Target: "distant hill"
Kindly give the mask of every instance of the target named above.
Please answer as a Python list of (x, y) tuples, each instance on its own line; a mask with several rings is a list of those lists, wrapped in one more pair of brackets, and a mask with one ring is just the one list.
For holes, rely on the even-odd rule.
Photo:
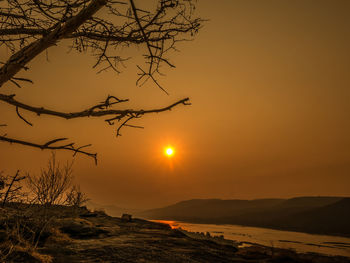
[(197, 220), (201, 221), (202, 219), (207, 220), (214, 220), (225, 217), (236, 216), (246, 212), (263, 210), (277, 205), (284, 201), (283, 199), (269, 199), (247, 200), (232, 200), (210, 199), (195, 199), (184, 201), (162, 208), (145, 211), (139, 215), (149, 218), (170, 218), (178, 220)]
[(297, 230), (309, 232), (314, 233), (318, 233), (350, 236), (350, 198), (344, 198), (336, 202), (320, 207), (297, 213), (292, 218), (284, 219), (283, 223), (285, 227), (289, 227)]
[(295, 231), (314, 233), (346, 236), (350, 236), (350, 198), (336, 197), (299, 197), (288, 199), (267, 199), (245, 200), (198, 199), (183, 201), (163, 208), (148, 210), (136, 214), (139, 216), (150, 219), (176, 220), (197, 223), (234, 224), (262, 227)]

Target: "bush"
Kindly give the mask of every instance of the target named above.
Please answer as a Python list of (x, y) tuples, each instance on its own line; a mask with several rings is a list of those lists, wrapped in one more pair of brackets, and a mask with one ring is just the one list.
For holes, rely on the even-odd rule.
[(73, 162), (67, 162), (66, 165), (62, 166), (56, 161), (56, 157), (53, 152), (49, 161), (46, 169), (42, 169), (40, 175), (27, 175), (28, 181), (28, 186), (33, 196), (33, 202), (46, 206), (64, 204), (64, 196), (67, 190), (71, 187), (73, 178), (72, 173), (72, 168)]
[(82, 206), (85, 203), (89, 200), (86, 195), (86, 194), (81, 191), (79, 185), (73, 185), (69, 191), (66, 195), (66, 199), (65, 204), (69, 206), (78, 207)]

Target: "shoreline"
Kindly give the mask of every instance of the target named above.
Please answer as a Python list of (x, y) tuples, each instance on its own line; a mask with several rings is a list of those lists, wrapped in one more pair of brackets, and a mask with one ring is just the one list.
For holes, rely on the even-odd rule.
[(226, 226), (224, 225), (231, 226), (249, 227), (254, 228), (260, 228), (279, 231), (283, 231), (296, 233), (307, 234), (323, 236), (327, 236), (343, 238), (349, 238), (350, 240), (350, 234), (337, 233), (329, 232), (322, 232), (304, 231), (286, 227), (275, 227), (259, 225), (249, 224), (244, 224), (222, 223), (208, 221), (198, 220), (189, 219), (189, 220), (185, 219), (177, 220), (179, 219), (169, 218), (165, 217), (165, 218), (156, 219), (144, 218), (145, 220), (156, 221), (173, 221), (177, 222), (193, 224), (209, 225)]
[(289, 231), (262, 228), (234, 225), (200, 224), (176, 221), (153, 220), (153, 222), (158, 222), (168, 224), (173, 228), (179, 229), (192, 237), (203, 239), (227, 240), (237, 247), (240, 246), (249, 246), (253, 245), (260, 246), (294, 250), (298, 253), (316, 253), (324, 255), (350, 257), (350, 239), (336, 236), (316, 235), (312, 234)]
[[(194, 232), (183, 229), (179, 228), (175, 228), (191, 238), (203, 240), (212, 241), (221, 245), (227, 245), (236, 247), (237, 249), (250, 250), (255, 250), (264, 251), (271, 254), (272, 256), (277, 253), (283, 253), (292, 254), (294, 253), (298, 255), (308, 257), (312, 255), (316, 257), (344, 258), (345, 259), (350, 260), (350, 256), (334, 255), (316, 252), (299, 252), (292, 248), (283, 248), (268, 246), (262, 244), (251, 242), (241, 242), (229, 239), (226, 239), (223, 235), (217, 236), (203, 233), (205, 232)], [(294, 242), (287, 240), (281, 240), (287, 242)]]

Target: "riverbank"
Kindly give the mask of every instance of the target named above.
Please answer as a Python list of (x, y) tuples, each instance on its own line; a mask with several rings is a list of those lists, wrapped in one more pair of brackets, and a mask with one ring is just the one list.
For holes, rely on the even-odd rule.
[(273, 246), (279, 248), (292, 249), (300, 253), (306, 253), (310, 252), (329, 255), (350, 257), (350, 238), (305, 233), (289, 231), (284, 231), (272, 229), (254, 227), (250, 227), (239, 225), (228, 225), (206, 224), (199, 224), (177, 221), (154, 220), (157, 222), (167, 223), (174, 228), (180, 228), (191, 232), (202, 233), (202, 236), (206, 236), (207, 231), (211, 236), (224, 237), (229, 240), (233, 240), (240, 245), (247, 245), (254, 243), (266, 246)]
[(137, 215), (147, 219), (172, 220), (198, 224), (239, 225), (245, 226), (307, 233), (314, 234), (350, 237), (350, 198), (346, 197), (308, 197), (306, 196), (287, 199), (262, 199), (248, 200), (234, 199), (230, 200), (212, 199), (195, 199), (182, 201), (165, 207), (143, 211)]

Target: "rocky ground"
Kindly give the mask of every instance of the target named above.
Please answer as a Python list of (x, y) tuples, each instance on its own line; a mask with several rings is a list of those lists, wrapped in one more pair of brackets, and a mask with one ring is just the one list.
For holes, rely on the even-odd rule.
[(35, 254), (22, 250), (15, 250), (7, 257), (5, 262), (62, 262), (66, 263), (73, 262), (147, 262), (151, 263), (162, 262), (170, 263), (181, 262), (257, 262), (316, 263), (328, 262), (333, 263), (350, 263), (350, 259), (342, 257), (329, 257), (316, 254), (298, 254), (293, 251), (259, 246), (258, 245), (244, 248), (239, 248), (235, 242), (210, 237), (198, 238), (194, 235), (174, 229), (167, 225), (138, 219), (134, 219), (130, 221), (111, 217), (102, 212), (91, 212), (83, 208), (73, 218), (68, 214), (64, 216), (61, 215), (53, 220), (49, 231), (43, 234)]

